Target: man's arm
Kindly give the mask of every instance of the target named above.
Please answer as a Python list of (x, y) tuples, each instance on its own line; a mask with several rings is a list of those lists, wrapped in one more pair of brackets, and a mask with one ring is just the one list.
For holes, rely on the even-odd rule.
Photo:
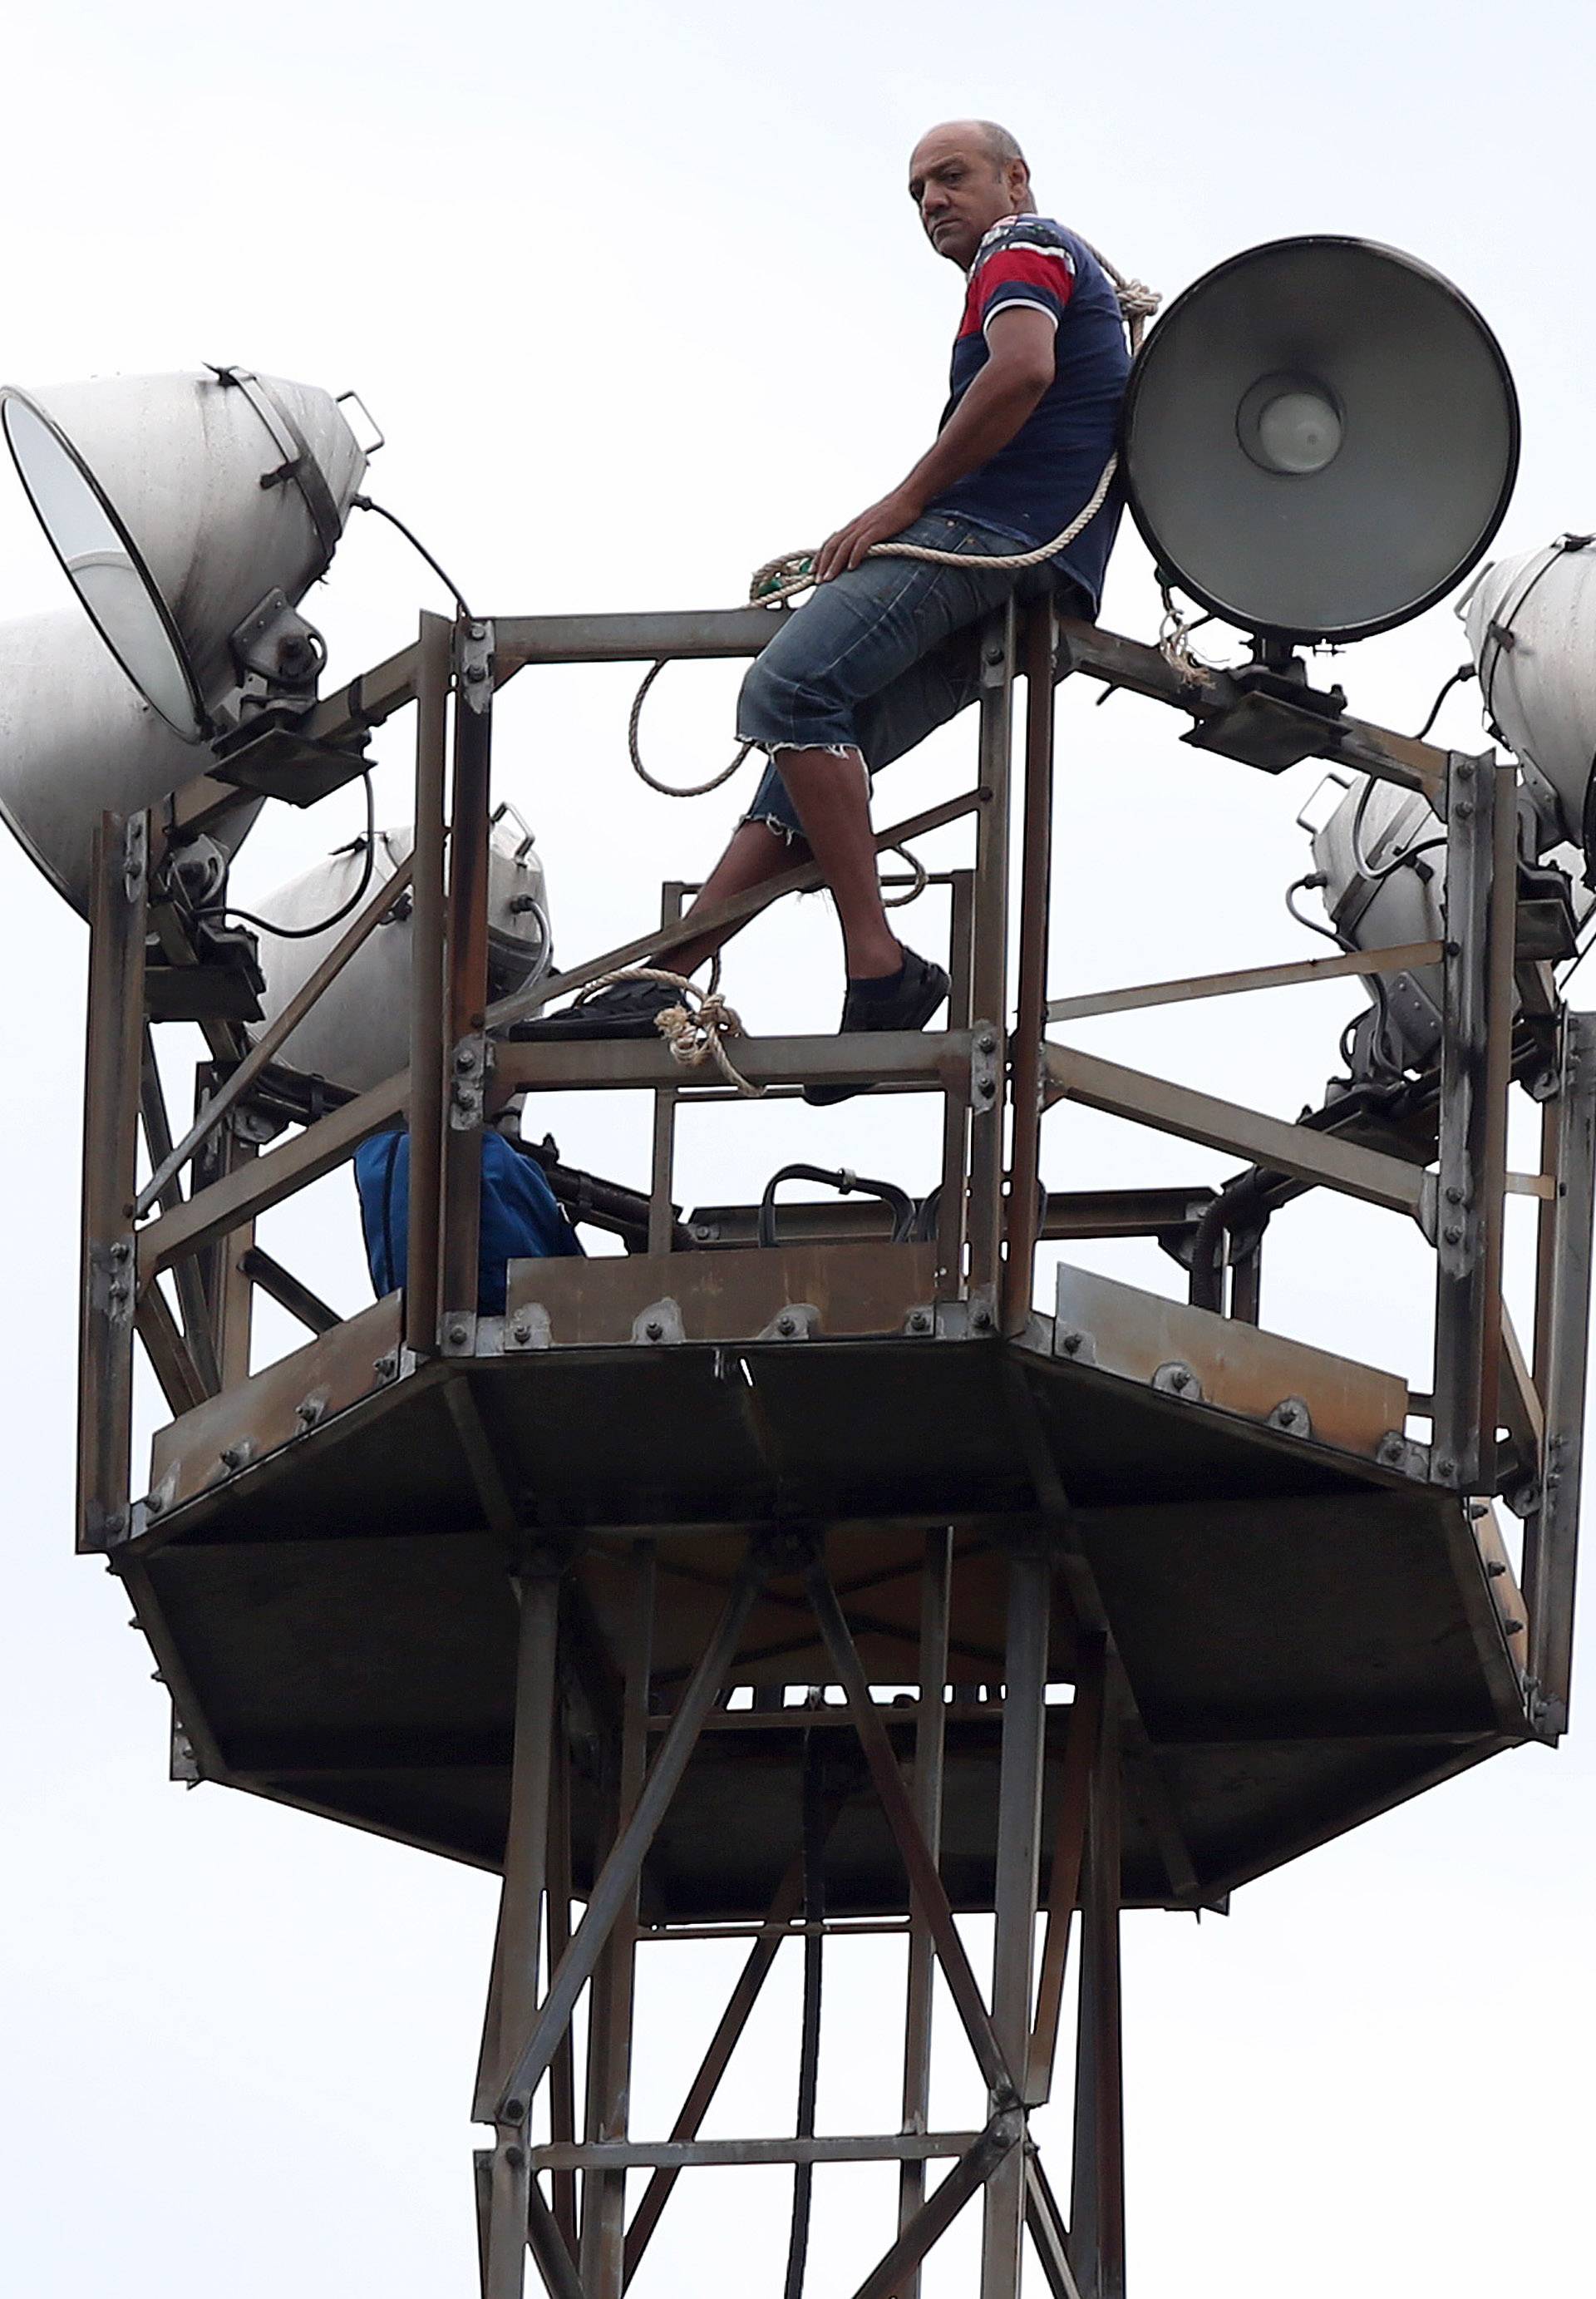
[(935, 443), (897, 488), (828, 539), (815, 558), (816, 580), (823, 582), (861, 564), (872, 544), (895, 536), (922, 514), (927, 503), (983, 464), (1013, 439), (1042, 399), (1054, 377), (1054, 325), (1049, 315), (1028, 304), (995, 311), (988, 326), (988, 357)]

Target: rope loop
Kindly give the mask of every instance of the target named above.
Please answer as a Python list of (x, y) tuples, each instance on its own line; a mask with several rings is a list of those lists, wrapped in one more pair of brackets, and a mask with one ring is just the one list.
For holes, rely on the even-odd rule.
[(738, 771), (754, 746), (750, 743), (742, 743), (730, 765), (711, 778), (697, 785), (679, 787), (665, 784), (651, 774), (641, 759), (640, 746), (641, 717), (648, 694), (669, 658), (657, 659), (647, 671), (635, 695), (629, 718), (627, 741), (630, 761), (640, 778), (650, 788), (666, 797), (687, 799), (709, 793), (724, 784)]
[[(750, 1083), (736, 1067), (724, 1048), (724, 1038), (745, 1034), (741, 1019), (719, 992), (719, 959), (713, 962), (709, 988), (704, 991), (687, 977), (661, 967), (642, 966), (616, 969), (588, 985), (575, 1002), (579, 1006), (604, 987), (624, 982), (651, 982), (679, 991), (684, 1002), (660, 1010), (655, 1017), (655, 1025), (668, 1046), (674, 1060), (686, 1069), (697, 1069), (712, 1060), (725, 1083), (744, 1098), (762, 1098), (765, 1088)], [(697, 1000), (696, 1010), (686, 1003), (688, 1000)]]
[(897, 855), (908, 865), (914, 875), (914, 883), (907, 890), (894, 894), (881, 893), (882, 908), (905, 907), (915, 901), (925, 892), (929, 880), (927, 870), (918, 857), (902, 844), (892, 847), (887, 851)]

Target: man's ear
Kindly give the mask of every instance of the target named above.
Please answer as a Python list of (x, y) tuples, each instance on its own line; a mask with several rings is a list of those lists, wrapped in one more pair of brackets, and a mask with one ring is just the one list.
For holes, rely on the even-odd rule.
[(1021, 209), (1029, 208), (1031, 203), (1029, 169), (1023, 161), (1012, 161), (1007, 165), (1007, 187), (1011, 198), (1019, 201)]

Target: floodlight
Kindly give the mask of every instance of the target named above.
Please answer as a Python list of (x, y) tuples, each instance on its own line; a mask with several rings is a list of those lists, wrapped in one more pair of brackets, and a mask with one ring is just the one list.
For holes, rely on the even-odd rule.
[[(0, 818), (64, 899), (83, 916), (89, 914), (92, 836), (102, 811), (133, 813), (154, 805), (204, 771), (209, 760), (137, 695), (75, 609), (0, 625)], [(214, 850), (225, 860), (236, 848), (264, 801), (241, 792), (236, 805), (210, 826)]]
[[(389, 916), (376, 928), (285, 1042), (279, 1058), (289, 1067), (359, 1092), (404, 1069), (409, 1059), (410, 901), (401, 895)], [(340, 849), (260, 901), (259, 963), (265, 984), (261, 998), (262, 1028), (281, 1013), (336, 943), (368, 888), (387, 883), (413, 851), (413, 831), (408, 826), (377, 833), (369, 873), (364, 837)], [(552, 962), (544, 873), (531, 832), (513, 807), (496, 809), (489, 845), (488, 914), (490, 995), (497, 999), (530, 985)]]
[(241, 691), (310, 693), (324, 654), (318, 636), (292, 610), (329, 563), (367, 460), (338, 400), (327, 392), (231, 367), (200, 373), (105, 378), (35, 390), (0, 388), (0, 427), (45, 534), (106, 644), (141, 694), (175, 733), (193, 743), (236, 718)]
[(1542, 820), (1544, 845), (1566, 839), (1583, 847), (1589, 865), (1596, 850), (1596, 535), (1567, 535), (1545, 548), (1493, 564), (1484, 572), (1460, 608), (1480, 682), (1483, 709), (1492, 728), (1519, 759)]
[(1515, 391), (1502, 353), (1480, 315), (1444, 278), (1403, 253), (1356, 238), (1322, 236), (1278, 241), (1240, 253), (1210, 272), (1170, 303), (1134, 365), (1123, 412), (1122, 456), (1131, 513), (1164, 575), (1211, 612), (1265, 641), (1328, 643), (1360, 638), (1405, 621), (1448, 593), (1482, 556), (1505, 510), (1517, 467), (1518, 422)]

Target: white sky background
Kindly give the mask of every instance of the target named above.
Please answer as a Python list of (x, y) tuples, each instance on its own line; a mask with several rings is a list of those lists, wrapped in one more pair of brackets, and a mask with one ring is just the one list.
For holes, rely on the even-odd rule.
[[(1031, 151), (1040, 202), (1168, 293), (1245, 245), (1306, 229), (1361, 232), (1425, 256), (1476, 298), (1502, 338), (1525, 406), (1525, 461), (1502, 551), (1596, 523), (1589, 438), (1589, 12), (1570, 4), (1159, 7), (810, 5), (443, 9), (285, 1), (261, 13), (65, 4), (12, 23), (2, 51), (0, 372), (21, 383), (231, 360), (365, 394), (392, 439), (369, 479), (489, 612), (734, 603), (756, 561), (820, 537), (897, 479), (935, 426), (960, 283), (924, 246), (904, 190), (906, 152), (930, 121), (970, 111), (1006, 120)], [(1, 2173), (5, 2287), (32, 2299), (260, 2299), (292, 2288), (406, 2299), (474, 2288), (467, 2104), (493, 1907), (488, 1879), (244, 1797), (166, 1786), (166, 1706), (118, 1592), (70, 1550), (83, 929), (8, 841), (0, 845), (9, 1308), (3, 1331), (10, 1572), (4, 1615)], [(1589, 2253), (1593, 1763), (1585, 1716), (1561, 1755), (1510, 1755), (1238, 1896), (1228, 1923), (1136, 1915), (1126, 1925), (1131, 2270), (1138, 2294), (1234, 2299), (1584, 2285)], [(1054, 992), (1316, 953), (1280, 901), (1309, 859), (1293, 820), (1319, 770), (1272, 780), (1182, 749), (1155, 706), (1066, 690), (1061, 717)], [(689, 808), (651, 797), (625, 766), (628, 671), (523, 675), (501, 707), (497, 776), (538, 831), (566, 961), (657, 916), (657, 880), (706, 868), (748, 783)], [(1266, 1255), (1266, 1319), (1425, 1380), (1426, 1256), (1392, 1218), (1329, 1206), (1285, 1215)], [(1092, 1025), (1081, 1042), (1289, 1116), (1319, 1094), (1353, 996), (1325, 988)], [(683, 1125), (685, 1201), (749, 1196), (791, 1156), (930, 1182), (930, 1118), (901, 1102), (699, 1114)], [(677, 2190), (638, 2299), (778, 2289), (787, 2186), (773, 2174), (696, 2173)], [(436, 586), (391, 530), (364, 520), (311, 600), (342, 677), (403, 643)], [(754, 1029), (831, 1026), (840, 977), (828, 909), (812, 901), (769, 920), (736, 947), (727, 986)], [(898, 2003), (891, 1950), (834, 1955), (822, 2129), (890, 2121), (897, 2076), (862, 2040)], [(646, 1948), (643, 1988), (667, 1955), (674, 1988), (644, 2021), (636, 2128), (664, 2129), (731, 1974), (716, 1950)], [(1444, 608), (1337, 667), (1360, 714), (1412, 728), (1464, 650)], [(1046, 1137), (1050, 1183), (1213, 1179), (1226, 1161), (1063, 1111)], [(657, 767), (686, 782), (722, 759), (737, 673), (725, 665), (669, 673), (647, 727)], [(340, 1304), (366, 1296), (347, 1174), (268, 1226), (267, 1241)], [(796, 1975), (780, 1970), (716, 2129), (789, 2128)], [(879, 2188), (821, 2173), (810, 2299), (842, 2299), (889, 2232)], [(258, 898), (357, 827), (352, 793), (309, 817), (269, 813), (235, 875), (238, 898)], [(644, 1174), (647, 1114), (608, 1101), (550, 1112), (567, 1156), (626, 1179)], [(0, 474), (0, 615), (65, 596), (7, 473)], [(962, 786), (971, 756), (963, 726), (882, 784), (886, 821)], [(1128, 530), (1112, 571), (1104, 620), (1145, 638), (1156, 621), (1145, 552)], [(408, 819), (409, 720), (377, 743), (383, 818)], [(1152, 1249), (1091, 1257), (1134, 1281), (1173, 1291), (1176, 1272)], [(967, 2293), (976, 2213), (927, 2291)], [(1441, 733), (1478, 744), (1468, 697), (1449, 703)]]

